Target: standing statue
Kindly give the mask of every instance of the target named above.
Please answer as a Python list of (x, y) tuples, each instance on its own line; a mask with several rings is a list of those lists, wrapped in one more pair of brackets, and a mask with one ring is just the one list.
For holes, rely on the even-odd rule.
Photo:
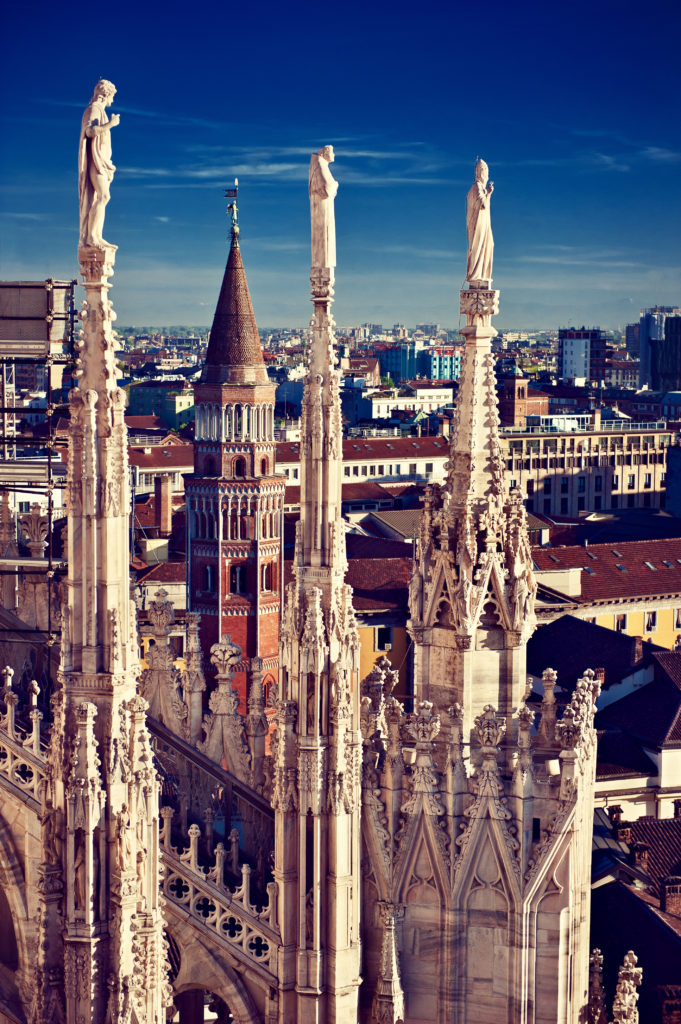
[(338, 190), (338, 186), (329, 169), (329, 163), (335, 159), (332, 146), (324, 146), (317, 153), (312, 155), (310, 163), (309, 184), (311, 219), (312, 266), (332, 268), (336, 266), (334, 199)]
[(110, 187), (115, 171), (111, 158), (112, 152), (110, 130), (120, 122), (119, 114), (113, 114), (109, 120), (105, 108), (112, 103), (116, 90), (112, 82), (102, 79), (96, 84), (91, 101), (82, 118), (78, 161), (79, 175), (80, 223), (80, 245), (101, 248), (109, 244), (103, 240), (102, 233), (106, 206), (110, 197)]
[(494, 183), (488, 181), (489, 172), (486, 162), (480, 159), (476, 163), (475, 175), (476, 179), (467, 195), (467, 218), (468, 252), (466, 280), (470, 284), (489, 287), (492, 277), (493, 250), (494, 245), (491, 227), (490, 208), (490, 201)]

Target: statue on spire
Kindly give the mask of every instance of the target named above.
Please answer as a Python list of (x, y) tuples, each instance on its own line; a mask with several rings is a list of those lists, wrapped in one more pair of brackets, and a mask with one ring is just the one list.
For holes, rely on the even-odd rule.
[(106, 207), (110, 198), (110, 187), (116, 169), (112, 162), (111, 128), (119, 124), (120, 118), (117, 113), (107, 118), (106, 109), (112, 102), (117, 89), (109, 80), (101, 79), (96, 85), (91, 99), (82, 119), (78, 158), (80, 214), (80, 245), (101, 248), (110, 245), (103, 240), (102, 234)]
[(492, 276), (493, 251), (494, 245), (491, 227), (490, 208), (491, 195), (494, 187), (492, 182), (488, 182), (489, 173), (487, 164), (480, 158), (476, 163), (475, 174), (476, 180), (468, 192), (467, 201), (467, 218), (468, 252), (466, 280), (472, 287), (490, 288)]
[(329, 165), (334, 159), (333, 146), (327, 145), (311, 156), (309, 176), (309, 188), (311, 212), (311, 233), (312, 255), (311, 266), (317, 267), (335, 268), (336, 262), (334, 199), (338, 190), (338, 184), (329, 170)]
[(234, 238), (238, 239), (239, 234), (238, 217), (238, 206), (237, 202), (238, 196), (238, 178), (234, 178), (234, 187), (225, 190), (225, 197), (230, 200), (227, 207), (232, 223), (232, 227), (231, 232)]

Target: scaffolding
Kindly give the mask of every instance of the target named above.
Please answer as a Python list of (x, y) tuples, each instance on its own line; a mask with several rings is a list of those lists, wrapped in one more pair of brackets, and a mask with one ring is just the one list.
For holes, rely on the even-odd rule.
[[(65, 465), (58, 456), (57, 428), (60, 405), (68, 399), (68, 392), (73, 385), (76, 281), (48, 279), (43, 281), (0, 282), (0, 498), (5, 541), (0, 553), (0, 580), (4, 611), (10, 614), (0, 626), (0, 633), (13, 634), (12, 642), (47, 643), (48, 650), (60, 639), (59, 616), (53, 613), (58, 604), (57, 588), (66, 568), (65, 560), (55, 555), (54, 523), (63, 504), (61, 496), (66, 483)], [(40, 584), (44, 584), (46, 613), (43, 623), (16, 623), (17, 603), (12, 607), (11, 592), (17, 595), (21, 581), (31, 585), (35, 595)], [(22, 557), (16, 541), (24, 536), (31, 557)], [(32, 392), (38, 396), (26, 404), (23, 395)]]

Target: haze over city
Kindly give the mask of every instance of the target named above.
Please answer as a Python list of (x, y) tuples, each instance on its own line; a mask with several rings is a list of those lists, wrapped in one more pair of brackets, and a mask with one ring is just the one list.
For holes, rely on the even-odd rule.
[(228, 225), (222, 191), (239, 177), (243, 252), (259, 324), (293, 325), (306, 323), (309, 237), (306, 184), (310, 151), (329, 141), (336, 146), (338, 253), (336, 320), (340, 323), (435, 320), (454, 327), (466, 249), (462, 205), (477, 155), (485, 156), (494, 180), (495, 284), (504, 294), (499, 326), (543, 327), (571, 322), (614, 327), (635, 319), (642, 306), (677, 301), (679, 277), (679, 178), (681, 151), (676, 66), (679, 10), (675, 3), (658, 0), (636, 14), (619, 4), (446, 6), (426, 4), (402, 13), (387, 5), (285, 6), (268, 3), (199, 10), (122, 4), (95, 18), (83, 6), (15, 5), (4, 16), (9, 48), (0, 73), (4, 98), (0, 272), (3, 278), (76, 277), (77, 209), (75, 170), (78, 119), (99, 76), (111, 78), (119, 89), (112, 108), (122, 116), (115, 134), (116, 189), (107, 213), (107, 234), (119, 247), (115, 284), (116, 306), (121, 323), (210, 323), (226, 252)]

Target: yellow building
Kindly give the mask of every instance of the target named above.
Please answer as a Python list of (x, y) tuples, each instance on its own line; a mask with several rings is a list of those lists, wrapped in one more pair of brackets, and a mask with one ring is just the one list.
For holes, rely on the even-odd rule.
[(598, 625), (650, 641), (671, 651), (681, 645), (681, 538), (622, 541), (616, 543), (543, 548), (533, 548), (533, 554), (539, 587), (537, 610), (539, 623), (546, 622), (566, 613), (594, 622)]

